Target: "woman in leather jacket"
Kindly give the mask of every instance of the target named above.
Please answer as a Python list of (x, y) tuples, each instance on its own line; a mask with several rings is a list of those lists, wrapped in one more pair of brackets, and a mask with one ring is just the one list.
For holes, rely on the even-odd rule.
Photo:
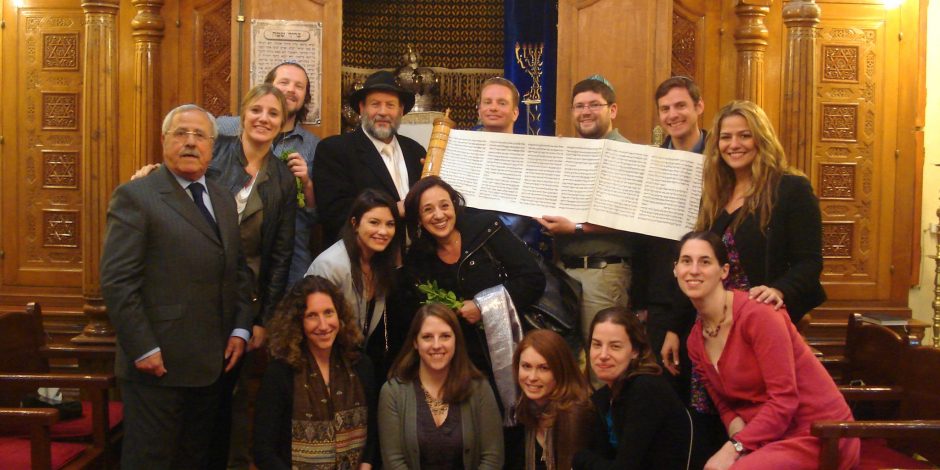
[[(297, 208), (297, 189), (293, 174), (273, 153), (273, 144), (280, 134), (285, 117), (285, 101), (282, 93), (269, 83), (251, 88), (244, 98), (241, 113), (241, 132), (239, 136), (219, 136), (215, 143), (209, 175), (228, 189), (236, 199), (242, 238), (242, 249), (249, 266), (255, 275), (255, 291), (256, 325), (260, 325), (272, 315), (275, 306), (285, 290), (291, 260), (294, 229), (294, 219)], [(260, 346), (264, 336), (257, 338), (259, 332), (257, 326), (252, 337), (257, 339), (256, 348)]]
[[(420, 179), (412, 188), (404, 202), (407, 226), (412, 244), (405, 258), (405, 279), (415, 284), (436, 280), (438, 287), (454, 292), (463, 304), (457, 311), (462, 332), (466, 339), (468, 353), (473, 364), (487, 376), (496, 393), (501, 413), (505, 416), (515, 403), (504, 403), (496, 383), (506, 384), (496, 379), (487, 343), (487, 334), (482, 327), (481, 293), (500, 284), (508, 294), (517, 312), (522, 312), (539, 299), (545, 289), (545, 279), (535, 259), (524, 243), (502, 224), (494, 213), (480, 212), (472, 215), (464, 212), (464, 198), (446, 182), (435, 176)], [(508, 449), (522, 447), (524, 432), (521, 426), (504, 427), (504, 441)], [(506, 454), (505, 469), (522, 469), (523, 460), (521, 451)], [(508, 363), (512, 358), (503, 358)]]
[(414, 185), (405, 200), (406, 221), (412, 243), (405, 260), (405, 266), (408, 278), (417, 282), (437, 281), (439, 287), (454, 292), (464, 305), (457, 311), (462, 329), (467, 338), (469, 354), (475, 366), (486, 374), (491, 375), (492, 368), (489, 362), (483, 330), (476, 325), (481, 321), (481, 313), (474, 300), (478, 292), (502, 284), (508, 292), (517, 311), (525, 310), (543, 294), (545, 283), (544, 276), (526, 246), (500, 223), (495, 213), (481, 212), (471, 215), (464, 212), (464, 198), (447, 183), (438, 177), (425, 177)]

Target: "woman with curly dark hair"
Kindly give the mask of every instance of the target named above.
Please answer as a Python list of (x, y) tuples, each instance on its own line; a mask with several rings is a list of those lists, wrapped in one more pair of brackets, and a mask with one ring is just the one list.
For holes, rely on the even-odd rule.
[(254, 453), (256, 465), (261, 469), (289, 469), (293, 466), (320, 469), (346, 468), (371, 469), (377, 458), (377, 429), (374, 423), (376, 398), (373, 369), (369, 358), (359, 352), (363, 337), (351, 310), (336, 286), (320, 276), (308, 276), (293, 286), (279, 304), (274, 316), (268, 324), (269, 340), (268, 347), (272, 360), (265, 373), (256, 405), (254, 432)]
[(583, 450), (576, 454), (572, 466), (575, 470), (598, 469), (617, 469), (621, 470), (654, 468), (666, 470), (689, 469), (692, 434), (691, 418), (674, 390), (662, 376), (662, 369), (657, 363), (642, 325), (634, 313), (618, 306), (599, 311), (590, 325), (590, 364), (598, 379), (607, 384), (593, 394), (592, 400), (606, 426), (602, 430), (609, 443), (609, 448), (602, 452)]

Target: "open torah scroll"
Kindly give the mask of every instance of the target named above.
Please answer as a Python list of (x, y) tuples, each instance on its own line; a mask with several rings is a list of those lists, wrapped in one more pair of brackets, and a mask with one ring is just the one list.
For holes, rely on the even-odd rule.
[(439, 175), (464, 195), (469, 206), (530, 216), (561, 215), (575, 222), (588, 222), (621, 230), (674, 239), (678, 239), (693, 228), (698, 212), (701, 191), (702, 155), (610, 140), (520, 135), (455, 130), (450, 133)]

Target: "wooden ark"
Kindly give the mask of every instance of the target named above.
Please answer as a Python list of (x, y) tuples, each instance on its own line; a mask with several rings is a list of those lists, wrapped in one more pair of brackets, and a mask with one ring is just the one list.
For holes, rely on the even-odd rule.
[[(707, 128), (720, 105), (734, 98), (751, 99), (765, 107), (782, 139), (790, 160), (810, 177), (823, 206), (824, 282), (830, 300), (814, 312), (818, 337), (840, 336), (848, 311), (887, 311), (909, 316), (908, 291), (919, 271), (919, 230), (925, 76), (926, 0), (907, 0), (895, 9), (873, 0), (558, 0), (557, 130), (571, 136), (570, 91), (575, 82), (593, 73), (604, 73), (618, 90), (620, 113), (615, 124), (633, 142), (648, 143), (658, 119), (652, 97), (656, 85), (672, 74), (690, 75), (702, 86), (706, 109), (702, 124)], [(78, 334), (88, 322), (84, 313), (103, 312), (97, 275), (107, 202), (112, 189), (142, 164), (160, 160), (159, 125), (164, 113), (179, 103), (196, 102), (219, 114), (235, 113), (238, 98), (248, 87), (248, 22), (253, 18), (323, 21), (322, 124), (311, 129), (322, 137), (340, 130), (340, 71), (342, 63), (342, 0), (98, 0), (19, 0), (3, 2), (0, 62), (0, 310), (20, 311), (29, 300), (43, 303), (48, 330), (66, 339)]]

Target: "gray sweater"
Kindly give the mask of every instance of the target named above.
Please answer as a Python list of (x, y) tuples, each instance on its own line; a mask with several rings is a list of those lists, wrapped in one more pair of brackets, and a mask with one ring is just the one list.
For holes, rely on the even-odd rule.
[[(378, 416), (382, 458), (385, 469), (393, 470), (405, 469), (420, 470), (419, 445), (417, 439), (417, 403), (413, 385), (409, 382), (405, 383), (393, 378), (383, 386), (380, 395)], [(491, 388), (485, 379), (473, 380), (471, 395), (460, 406), (464, 451), (463, 461), (465, 470), (489, 469), (498, 470), (502, 468), (504, 459), (503, 441), (500, 414)]]

